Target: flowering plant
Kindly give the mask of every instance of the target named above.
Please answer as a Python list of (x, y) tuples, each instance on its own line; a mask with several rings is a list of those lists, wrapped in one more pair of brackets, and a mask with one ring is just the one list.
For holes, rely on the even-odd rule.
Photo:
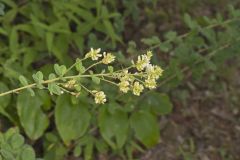
[[(75, 63), (67, 69), (66, 66), (62, 65), (55, 64), (54, 67), (55, 73), (51, 73), (48, 80), (44, 80), (43, 73), (39, 71), (32, 76), (35, 83), (29, 84), (24, 76), (20, 76), (19, 79), (24, 86), (10, 91), (5, 92), (0, 94), (2, 96), (12, 93), (17, 93), (23, 89), (27, 89), (34, 95), (32, 88), (48, 89), (51, 94), (55, 94), (59, 95), (64, 93), (68, 93), (77, 97), (81, 94), (81, 89), (83, 89), (89, 93), (93, 96), (96, 104), (103, 104), (107, 101), (105, 93), (101, 91), (90, 89), (81, 82), (83, 78), (91, 78), (98, 83), (102, 81), (109, 83), (118, 87), (121, 92), (126, 93), (131, 90), (134, 95), (139, 96), (143, 92), (144, 88), (152, 89), (156, 88), (157, 84), (156, 79), (157, 81), (162, 74), (163, 70), (160, 66), (149, 64), (152, 56), (152, 51), (147, 51), (147, 53), (139, 56), (136, 62), (132, 61), (132, 65), (126, 68), (119, 70), (113, 71), (113, 67), (109, 66), (109, 73), (104, 70), (100, 73), (95, 73), (91, 70), (95, 66), (100, 64), (109, 65), (115, 61), (115, 57), (112, 53), (108, 53), (104, 52), (101, 54), (101, 48), (95, 49), (91, 48), (91, 50), (87, 53), (83, 59), (77, 59)], [(87, 67), (83, 66), (83, 62), (88, 59), (91, 59), (94, 63)], [(67, 75), (74, 67), (78, 71), (78, 75)], [(90, 74), (86, 74), (88, 70)], [(131, 69), (134, 72), (130, 72)], [(103, 58), (100, 60), (98, 59)]]
[[(156, 145), (160, 140), (160, 127), (158, 118), (171, 112), (173, 107), (169, 95), (175, 100), (174, 93), (182, 98), (187, 94), (183, 92), (166, 93), (179, 85), (183, 85), (185, 81), (185, 74), (192, 79), (199, 79), (208, 70), (216, 71), (217, 66), (230, 57), (236, 56), (239, 52), (239, 44), (240, 36), (239, 23), (240, 11), (230, 7), (229, 14), (219, 15), (215, 18), (204, 17), (196, 20), (187, 14), (182, 17), (190, 31), (179, 36), (177, 31), (170, 31), (165, 33), (159, 32), (150, 37), (143, 38), (135, 43), (129, 41), (128, 49), (120, 34), (123, 30), (124, 18), (110, 8), (115, 2), (118, 6), (118, 1), (103, 1), (99, 0), (87, 1), (56, 1), (52, 0), (46, 1), (34, 1), (30, 2), (24, 1), (4, 0), (0, 4), (0, 10), (7, 13), (0, 19), (1, 25), (0, 29), (1, 39), (0, 47), (1, 61), (0, 71), (1, 75), (0, 90), (0, 113), (3, 117), (3, 129), (18, 126), (19, 131), (34, 148), (37, 156), (41, 155), (46, 160), (61, 160), (75, 157), (87, 160), (95, 159), (103, 155), (120, 156), (124, 159), (134, 160), (136, 152), (144, 152), (146, 148)], [(0, 134), (0, 159), (12, 159), (16, 158), (34, 160), (36, 156), (31, 147), (25, 145), (23, 138), (17, 132), (10, 129), (6, 134)], [(99, 47), (114, 50), (117, 42), (123, 43), (127, 53), (122, 55), (120, 51), (114, 53), (101, 51)], [(138, 50), (140, 43), (142, 48), (147, 48), (159, 54), (153, 54), (150, 50), (140, 56)], [(135, 2), (125, 1), (125, 5), (132, 3), (135, 8)], [(153, 11), (154, 8), (142, 10), (146, 12)], [(127, 57), (135, 56), (131, 63)], [(92, 46), (94, 46), (85, 54), (81, 54)], [(1, 10), (3, 6), (2, 3), (6, 5), (5, 10)], [(66, 65), (51, 64), (56, 62)], [(124, 34), (128, 34), (129, 30), (125, 30)], [(120, 5), (120, 10), (126, 7)], [(19, 87), (18, 78), (22, 86)], [(164, 66), (164, 75), (163, 70), (160, 66)], [(160, 14), (148, 14), (157, 16)], [(141, 30), (146, 28), (140, 26)]]

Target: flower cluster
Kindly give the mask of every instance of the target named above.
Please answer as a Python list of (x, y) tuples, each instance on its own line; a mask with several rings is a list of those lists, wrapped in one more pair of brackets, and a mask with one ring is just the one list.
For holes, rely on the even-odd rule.
[(145, 87), (151, 89), (152, 89), (156, 88), (156, 84), (157, 86), (156, 81), (155, 79), (147, 78), (145, 81)]
[(138, 82), (134, 82), (133, 87), (133, 94), (139, 96), (141, 92), (142, 92), (144, 88), (143, 85), (142, 85)]
[(115, 59), (115, 56), (110, 53), (108, 53), (104, 52), (103, 55), (102, 63), (104, 64), (108, 64), (112, 63)]
[[(157, 83), (156, 80), (161, 76), (163, 71), (161, 67), (154, 65), (150, 64), (150, 61), (152, 56), (152, 52), (150, 51), (147, 52), (147, 53), (140, 56), (138, 56), (137, 62), (133, 62), (132, 60), (133, 66), (135, 69), (136, 67), (137, 72), (133, 73), (129, 73), (128, 70), (124, 70), (122, 73), (122, 74), (119, 79), (120, 81), (118, 84), (119, 88), (121, 92), (126, 93), (130, 90), (134, 93), (132, 94), (139, 96), (144, 89), (144, 86), (149, 89), (153, 89), (157, 87)], [(142, 80), (141, 79), (141, 78), (145, 80), (144, 81)], [(140, 78), (140, 79), (138, 78), (139, 76)]]
[(100, 48), (96, 49), (91, 48), (91, 49), (85, 56), (85, 58), (90, 58), (95, 61), (96, 59), (97, 61), (100, 57), (104, 57), (103, 58), (101, 62), (104, 64), (108, 64), (111, 63), (115, 60), (115, 56), (110, 53), (103, 52), (103, 54), (100, 54), (101, 50)]
[(103, 56), (100, 54), (98, 54), (102, 51), (101, 50), (100, 48), (96, 49), (91, 48), (91, 49), (85, 56), (85, 58), (89, 58), (90, 57), (93, 61), (94, 59), (94, 61), (99, 59), (99, 58)]
[(94, 95), (95, 99), (95, 103), (98, 104), (104, 104), (106, 101), (106, 96), (104, 92), (103, 91), (99, 91), (93, 90), (92, 92)]
[(156, 66), (154, 66), (150, 64), (146, 67), (146, 71), (149, 79), (160, 79), (158, 78), (162, 75), (163, 71), (161, 67), (154, 65)]
[(140, 71), (144, 70), (144, 68), (150, 64), (150, 60), (152, 56), (152, 52), (150, 51), (148, 51), (147, 54), (144, 54), (140, 56), (138, 56), (138, 59), (135, 65), (138, 71)]
[(121, 90), (123, 93), (127, 93), (130, 89), (130, 85), (129, 81), (125, 80), (121, 81), (120, 81), (118, 85), (119, 85), (120, 92)]
[(66, 81), (68, 82), (63, 85), (65, 88), (69, 88), (70, 89), (74, 87), (76, 83), (76, 80), (74, 79), (68, 81)]
[[(83, 77), (87, 78), (87, 77), (91, 78), (95, 77), (95, 80), (100, 81), (108, 82), (117, 86), (121, 92), (126, 93), (130, 91), (135, 95), (138, 96), (143, 92), (144, 88), (153, 89), (157, 87), (157, 81), (163, 73), (163, 69), (156, 65), (152, 65), (150, 62), (153, 55), (151, 51), (146, 52), (148, 53), (138, 56), (136, 62), (132, 61), (132, 66), (120, 70), (114, 71), (112, 70), (107, 73), (106, 74), (105, 70), (98, 74), (94, 74), (91, 70), (91, 75), (80, 75), (84, 73), (80, 72), (79, 77), (83, 76)], [(79, 81), (74, 79), (69, 80), (65, 82), (63, 86), (66, 91), (76, 96), (80, 94), (81, 88), (85, 89), (85, 90), (93, 95), (96, 104), (103, 104), (107, 101), (105, 93), (103, 91), (95, 90), (90, 90)], [(89, 69), (97, 65), (101, 64), (105, 64), (107, 65), (115, 61), (115, 56), (111, 53), (103, 52), (101, 55), (101, 49), (95, 49), (91, 48), (91, 49), (86, 55), (84, 59), (91, 58), (95, 63), (86, 68)], [(85, 68), (81, 62), (80, 65), (76, 66), (78, 71), (80, 67)], [(76, 95), (74, 91), (77, 91)], [(65, 89), (71, 90), (69, 91)]]

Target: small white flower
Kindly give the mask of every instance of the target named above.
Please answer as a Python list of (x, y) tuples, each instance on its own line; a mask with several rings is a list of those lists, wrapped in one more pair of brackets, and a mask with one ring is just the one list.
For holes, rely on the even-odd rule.
[(145, 80), (145, 87), (151, 89), (152, 89), (156, 88), (157, 84), (156, 85), (156, 80), (154, 79), (149, 79), (149, 78)]
[(149, 55), (143, 54), (145, 55), (138, 56), (138, 59), (135, 65), (138, 71), (140, 71), (144, 70), (145, 67), (150, 64), (150, 60), (151, 56)]
[(142, 92), (144, 88), (143, 85), (142, 85), (138, 82), (134, 82), (133, 87), (133, 94), (139, 96), (141, 92)]
[(147, 56), (149, 59), (150, 60), (152, 56), (153, 56), (152, 51), (147, 51)]
[(106, 96), (104, 92), (103, 91), (99, 91), (93, 90), (92, 92), (94, 95), (95, 99), (95, 103), (98, 104), (104, 104), (106, 101)]
[(122, 93), (127, 93), (130, 88), (129, 85), (131, 84), (127, 81), (126, 80), (122, 81), (118, 84), (119, 86), (120, 91), (124, 92)]
[(156, 66), (154, 66), (150, 64), (148, 65), (147, 65), (146, 69), (147, 75), (149, 79), (158, 79), (161, 75), (162, 77), (162, 74), (164, 70), (160, 67), (155, 65)]
[(75, 79), (71, 79), (73, 80), (69, 80), (65, 85), (64, 83), (64, 87), (69, 88), (73, 88), (76, 83), (76, 80)]
[(132, 74), (131, 76), (131, 72), (130, 74), (126, 68), (125, 70), (123, 70), (121, 74), (119, 79), (121, 80), (119, 81), (127, 81), (132, 82), (134, 80), (134, 76)]
[(95, 49), (91, 48), (91, 49), (85, 56), (85, 58), (89, 58), (89, 57), (93, 60), (98, 60), (98, 58), (102, 57), (102, 54), (99, 54), (101, 50), (101, 48)]
[(113, 54), (104, 52), (103, 55), (102, 63), (104, 64), (108, 64), (113, 62), (115, 60), (115, 56)]

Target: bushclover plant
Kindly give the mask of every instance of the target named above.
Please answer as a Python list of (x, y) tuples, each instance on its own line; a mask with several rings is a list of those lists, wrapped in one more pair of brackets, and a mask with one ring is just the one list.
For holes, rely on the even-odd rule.
[[(157, 85), (157, 81), (162, 74), (163, 70), (160, 66), (154, 65), (150, 63), (152, 56), (153, 56), (151, 51), (147, 51), (147, 53), (142, 55), (138, 56), (137, 61), (132, 61), (132, 65), (126, 68), (114, 71), (113, 67), (109, 65), (114, 62), (116, 57), (111, 53), (103, 52), (102, 54), (100, 48), (96, 49), (91, 48), (91, 50), (87, 53), (84, 58), (75, 60), (77, 61), (74, 64), (68, 68), (64, 65), (60, 65), (56, 64), (54, 66), (55, 73), (50, 74), (48, 79), (44, 81), (44, 74), (40, 71), (32, 75), (33, 79), (35, 83), (29, 84), (26, 78), (21, 75), (19, 79), (23, 87), (11, 90), (0, 94), (2, 96), (13, 93), (17, 93), (24, 89), (26, 89), (34, 96), (33, 88), (43, 89), (47, 89), (51, 95), (54, 94), (59, 95), (64, 93), (68, 93), (77, 97), (81, 94), (81, 90), (83, 89), (93, 96), (96, 104), (104, 104), (107, 100), (106, 96), (104, 92), (100, 90), (90, 89), (82, 82), (82, 78), (92, 78), (93, 81), (98, 84), (102, 81), (118, 87), (121, 92), (126, 93), (131, 90), (134, 95), (139, 96), (143, 92), (144, 88), (150, 89), (154, 89)], [(96, 66), (101, 64), (108, 66), (108, 71), (103, 70), (99, 73), (95, 73), (92, 69)], [(91, 60), (93, 63), (87, 67), (82, 64), (87, 60)], [(68, 73), (74, 69), (79, 73), (76, 75), (69, 75)]]
[[(162, 35), (157, 35), (140, 39), (145, 46), (138, 47), (138, 43), (127, 49), (127, 54), (122, 54), (122, 60), (120, 51), (115, 54), (100, 51), (99, 47), (111, 50), (116, 50), (109, 42), (111, 39), (113, 44), (121, 40), (121, 36), (116, 31), (122, 25), (117, 23), (121, 18), (112, 10), (107, 8), (106, 2), (101, 0), (91, 1), (51, 1), (27, 2), (20, 5), (12, 0), (2, 0), (6, 5), (5, 16), (0, 21), (4, 25), (0, 26), (0, 34), (4, 38), (1, 44), (1, 70), (2, 80), (0, 84), (0, 114), (4, 116), (25, 135), (26, 142), (37, 148), (35, 153), (46, 160), (63, 160), (67, 156), (82, 157), (86, 160), (94, 159), (98, 154), (104, 154), (117, 155), (130, 160), (134, 159), (136, 151), (143, 152), (145, 148), (151, 147), (160, 142), (160, 128), (158, 117), (168, 114), (172, 111), (173, 105), (167, 93), (176, 87), (183, 84), (187, 74), (192, 79), (198, 79), (208, 71), (215, 71), (225, 60), (239, 55), (240, 49), (239, 45), (240, 37), (239, 23), (240, 11), (229, 6), (230, 11), (226, 18), (219, 15), (215, 18), (204, 17), (198, 20), (186, 14), (183, 19), (190, 31), (179, 36), (177, 31), (170, 31)], [(20, 148), (25, 145), (22, 137), (18, 135), (5, 138), (12, 129), (0, 138), (0, 157), (10, 156), (4, 151), (10, 151), (12, 156), (25, 157), (20, 160), (30, 159), (22, 155), (25, 148)], [(45, 61), (45, 56), (50, 57), (65, 65), (55, 64), (52, 68), (51, 61), (47, 61), (42, 65), (34, 67), (35, 62)], [(139, 56), (138, 48), (147, 48), (158, 54), (148, 51)], [(134, 57), (132, 63), (125, 63), (129, 60), (132, 55)], [(73, 48), (75, 55), (68, 57)], [(19, 84), (17, 82), (18, 76), (22, 87), (17, 88)], [(18, 152), (12, 152), (14, 147), (19, 148)], [(41, 70), (32, 75), (32, 70)], [(85, 49), (92, 47), (85, 55)], [(32, 150), (28, 155), (34, 158)], [(83, 57), (77, 59), (72, 63), (74, 57)], [(122, 94), (117, 94), (115, 90), (119, 90)], [(119, 63), (114, 63), (118, 56)], [(96, 35), (91, 32), (96, 30)], [(100, 39), (95, 38), (100, 34)], [(164, 75), (163, 70), (160, 66), (164, 66)], [(104, 33), (104, 37), (98, 32)], [(157, 86), (162, 89), (156, 90)], [(28, 145), (27, 151), (31, 150)], [(68, 26), (78, 26), (72, 28)], [(10, 87), (15, 89), (9, 90)]]

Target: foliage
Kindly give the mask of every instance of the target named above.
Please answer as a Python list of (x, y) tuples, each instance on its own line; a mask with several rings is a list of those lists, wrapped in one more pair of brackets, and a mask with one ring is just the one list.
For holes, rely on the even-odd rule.
[(25, 144), (24, 139), (24, 137), (19, 134), (17, 129), (15, 128), (11, 128), (5, 133), (0, 133), (0, 159), (7, 160), (39, 160), (41, 159), (36, 159), (36, 157), (35, 153), (33, 149), (30, 145)]
[[(95, 0), (91, 1), (85, 0), (81, 1), (73, 0), (67, 2), (63, 0), (57, 1), (52, 0), (46, 1), (22, 1), (2, 0), (0, 4), (0, 38), (0, 60), (1, 64), (0, 71), (2, 75), (0, 85), (0, 113), (15, 126), (17, 126), (31, 143), (41, 143), (42, 157), (47, 160), (61, 160), (67, 155), (89, 159), (94, 159), (94, 150), (98, 154), (111, 154), (121, 156), (126, 159), (134, 159), (133, 153), (137, 151), (142, 152), (158, 143), (160, 139), (160, 128), (157, 117), (169, 114), (173, 108), (170, 98), (166, 93), (183, 83), (185, 71), (190, 73), (191, 78), (195, 80), (201, 79), (205, 72), (210, 70), (215, 71), (217, 67), (230, 57), (238, 56), (240, 35), (239, 25), (240, 11), (230, 6), (228, 14), (225, 18), (219, 14), (214, 18), (203, 17), (197, 20), (186, 13), (182, 18), (190, 31), (180, 36), (175, 30), (165, 33), (162, 39), (157, 36), (143, 38), (141, 41), (145, 48), (153, 50), (153, 63), (163, 67), (165, 72), (162, 76), (158, 67), (149, 65), (149, 52), (143, 55), (139, 55), (138, 46), (135, 42), (129, 42), (128, 55), (121, 52), (100, 53), (100, 50), (94, 48), (115, 49), (116, 45), (122, 43), (121, 35), (124, 17), (130, 15), (137, 21), (139, 9), (136, 1), (122, 1), (125, 8), (121, 15), (117, 11), (118, 2)], [(23, 138), (15, 129), (9, 129), (6, 133), (1, 134), (0, 149), (0, 155), (5, 159), (13, 159), (12, 156), (24, 159), (36, 159), (32, 148), (24, 142)], [(157, 84), (160, 89), (146, 91), (141, 95), (143, 88), (154, 89)], [(148, 70), (159, 71), (150, 75)], [(134, 57), (134, 62), (131, 62), (130, 56)], [(13, 153), (15, 145), (19, 148)], [(113, 63), (116, 57), (120, 61)], [(159, 83), (154, 81), (160, 77)], [(87, 49), (92, 47), (92, 49), (86, 53)], [(58, 64), (51, 65), (57, 61)], [(153, 6), (157, 4), (153, 1)]]
[[(27, 70), (33, 62), (40, 59), (46, 60), (46, 57), (53, 56), (62, 63), (67, 64), (71, 63), (71, 60), (68, 55), (70, 49), (80, 55), (86, 47), (88, 48), (93, 47), (97, 47), (95, 41), (104, 41), (101, 45), (102, 48), (111, 48), (115, 46), (117, 42), (121, 42), (121, 37), (115, 33), (115, 28), (111, 22), (116, 17), (120, 16), (118, 13), (109, 11), (105, 4), (101, 0), (91, 1), (86, 0), (80, 1), (72, 1), (68, 3), (63, 0), (59, 1), (34, 1), (26, 2), (7, 0), (2, 0), (1, 4), (5, 7), (4, 14), (0, 19), (1, 23), (0, 32), (2, 38), (7, 39), (0, 42), (1, 52), (8, 59), (3, 65), (3, 69), (8, 72), (3, 72), (4, 76), (11, 78), (17, 78), (21, 70)], [(95, 33), (103, 34), (104, 39), (97, 39)], [(110, 44), (110, 45), (103, 47), (103, 44)], [(94, 10), (95, 14), (91, 11)], [(90, 45), (85, 45), (87, 43)]]

